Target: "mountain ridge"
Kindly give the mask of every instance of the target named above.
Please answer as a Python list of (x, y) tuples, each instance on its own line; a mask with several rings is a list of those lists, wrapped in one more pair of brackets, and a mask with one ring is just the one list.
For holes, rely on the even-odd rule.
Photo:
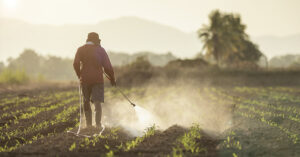
[[(3, 60), (11, 56), (16, 57), (26, 48), (31, 48), (37, 51), (38, 53), (56, 55), (64, 57), (73, 57), (76, 50), (80, 45), (84, 44), (87, 33), (93, 31), (98, 32), (102, 40), (103, 47), (110, 51), (117, 52), (125, 52), (131, 54), (138, 52), (145, 51), (157, 53), (164, 53), (171, 52), (176, 56), (182, 58), (190, 58), (195, 56), (202, 49), (202, 43), (198, 38), (196, 32), (185, 32), (171, 26), (166, 25), (150, 20), (137, 17), (127, 16), (113, 19), (108, 19), (100, 21), (95, 24), (71, 24), (61, 25), (39, 24), (32, 24), (22, 20), (6, 18), (0, 18), (0, 60)], [(270, 58), (277, 55), (283, 55), (287, 53), (300, 53), (300, 34), (291, 35), (282, 37), (271, 37), (270, 35), (255, 37), (250, 36), (254, 42), (258, 44), (262, 51), (264, 53)]]

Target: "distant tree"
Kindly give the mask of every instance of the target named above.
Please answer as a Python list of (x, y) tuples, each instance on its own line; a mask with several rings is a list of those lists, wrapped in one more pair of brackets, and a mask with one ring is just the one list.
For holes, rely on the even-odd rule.
[(195, 58), (197, 59), (179, 59), (172, 61), (171, 61), (165, 66), (168, 67), (172, 67), (177, 69), (180, 68), (191, 68), (195, 67), (200, 68), (204, 68), (209, 66), (208, 62), (200, 58)]
[(239, 49), (238, 53), (229, 53), (227, 59), (227, 61), (231, 62), (246, 61), (254, 62), (258, 61), (262, 54), (258, 48), (258, 46), (248, 40), (245, 40), (241, 45), (240, 49)]
[(293, 62), (289, 67), (289, 68), (294, 69), (300, 69), (300, 62)]
[(291, 63), (288, 67), (288, 68), (293, 69), (300, 69), (300, 57), (297, 58), (292, 62)]
[(258, 66), (268, 69), (269, 67), (269, 61), (267, 56), (263, 54), (260, 58), (258, 62), (257, 61), (258, 65)]
[(5, 66), (3, 62), (0, 62), (0, 73), (4, 70)]
[(75, 74), (72, 66), (73, 60), (69, 59), (64, 59), (59, 57), (53, 56), (48, 56), (48, 57), (44, 62), (41, 67), (42, 69), (41, 74), (42, 74), (47, 78), (53, 80), (61, 80), (76, 79)]
[(146, 71), (152, 68), (152, 66), (147, 57), (145, 56), (140, 56), (136, 58), (136, 60), (128, 65), (130, 69), (138, 70), (140, 71), (144, 71), (144, 70)]
[(113, 65), (115, 66), (119, 66), (129, 64), (132, 62), (136, 61), (137, 58), (141, 56), (143, 56), (147, 57), (147, 58), (152, 65), (157, 66), (163, 66), (167, 64), (170, 61), (177, 59), (171, 52), (169, 52), (165, 54), (158, 54), (150, 52), (144, 51), (146, 52), (139, 52), (134, 54), (120, 53), (109, 52), (108, 54), (110, 58)]
[(9, 58), (8, 61), (9, 63), (7, 67), (12, 70), (23, 70), (31, 77), (33, 77), (39, 79), (43, 77), (46, 79), (55, 80), (71, 80), (76, 79), (75, 74), (73, 70), (72, 64), (73, 60), (54, 56), (51, 56), (45, 57), (37, 54), (34, 50), (30, 49), (25, 49), (20, 55), (20, 56), (14, 59), (15, 58)]
[(14, 59), (12, 59), (12, 58), (8, 60), (9, 62), (8, 68), (13, 69), (21, 69), (25, 70), (25, 72), (31, 75), (33, 75), (37, 74), (39, 70), (42, 58), (42, 57), (37, 54), (34, 50), (30, 49), (25, 49), (19, 56), (18, 58)]
[(289, 55), (277, 56), (276, 56), (270, 59), (270, 67), (275, 68), (287, 68), (292, 66), (292, 64), (296, 64), (294, 65), (293, 66), (293, 67), (297, 64), (299, 63), (296, 63), (300, 61), (300, 55), (296, 55), (288, 54)]
[(136, 85), (145, 83), (147, 79), (148, 80), (151, 79), (151, 78), (154, 74), (153, 67), (146, 56), (141, 56), (137, 57), (135, 61), (134, 61), (129, 64), (125, 65), (121, 67), (118, 73), (118, 82), (121, 84), (127, 84), (129, 85), (136, 84)]
[(216, 61), (218, 65), (223, 64), (230, 64), (233, 62), (245, 61), (254, 62), (258, 61), (258, 60), (262, 54), (259, 50), (257, 45), (256, 45), (250, 41), (248, 35), (245, 33), (246, 25), (242, 24), (240, 16), (238, 14), (226, 13), (222, 13), (218, 10), (214, 10), (209, 16), (210, 21), (209, 25), (205, 25), (200, 29), (198, 31), (198, 36), (204, 43), (202, 51), (203, 53), (204, 51), (206, 56), (212, 56)]

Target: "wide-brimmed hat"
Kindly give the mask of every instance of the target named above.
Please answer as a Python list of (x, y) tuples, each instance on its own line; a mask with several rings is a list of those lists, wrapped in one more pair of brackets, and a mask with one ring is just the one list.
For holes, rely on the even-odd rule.
[(87, 42), (90, 41), (96, 43), (94, 44), (99, 44), (101, 40), (99, 39), (99, 35), (95, 32), (90, 32), (88, 35), (86, 42), (87, 40)]

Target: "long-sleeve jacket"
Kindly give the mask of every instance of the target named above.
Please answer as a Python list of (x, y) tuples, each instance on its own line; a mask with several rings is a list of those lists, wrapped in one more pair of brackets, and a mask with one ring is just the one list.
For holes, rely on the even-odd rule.
[(104, 72), (108, 75), (110, 80), (115, 80), (113, 68), (110, 61), (108, 56), (104, 48), (99, 45), (86, 44), (80, 47), (79, 47), (76, 53), (75, 58), (73, 64), (73, 66), (78, 78), (80, 79), (82, 84), (89, 84), (102, 83), (104, 82), (103, 77), (103, 70), (104, 68)]

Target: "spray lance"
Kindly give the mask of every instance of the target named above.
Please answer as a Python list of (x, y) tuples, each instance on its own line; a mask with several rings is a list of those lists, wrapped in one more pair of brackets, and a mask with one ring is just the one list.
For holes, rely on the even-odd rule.
[(130, 100), (125, 94), (124, 94), (120, 88), (116, 86), (117, 89), (129, 103), (134, 107), (137, 106), (131, 101)]
[[(120, 92), (123, 97), (133, 106), (136, 113), (137, 117), (139, 120), (141, 126), (143, 126), (143, 128), (149, 127), (150, 125), (155, 124), (154, 122), (154, 118), (152, 114), (150, 112), (139, 106), (135, 106), (137, 105), (133, 103), (124, 93), (118, 86), (115, 86), (118, 91), (119, 92)], [(105, 74), (107, 73), (104, 73), (106, 77), (110, 80), (112, 80)]]
[[(117, 86), (115, 86), (116, 88), (127, 101), (134, 107), (137, 106), (127, 97), (129, 96), (126, 96), (122, 90)], [(105, 73), (104, 73), (107, 78), (107, 79), (111, 80), (107, 74)]]

